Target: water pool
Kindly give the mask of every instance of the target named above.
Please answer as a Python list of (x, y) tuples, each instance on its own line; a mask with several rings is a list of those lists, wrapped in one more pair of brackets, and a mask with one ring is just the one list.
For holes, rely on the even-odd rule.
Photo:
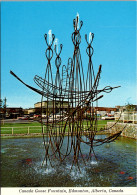
[[(49, 166), (47, 168), (44, 166), (41, 168), (45, 152), (42, 138), (27, 138), (1, 139), (1, 176), (2, 178), (1, 183), (1, 187), (121, 187), (136, 187), (136, 140), (125, 138), (120, 136), (115, 142), (96, 147), (95, 146), (95, 151), (98, 161), (94, 159), (87, 162), (87, 166), (81, 163), (81, 172), (76, 168), (78, 167), (74, 167), (70, 173), (71, 159), (71, 155), (67, 160), (61, 164), (57, 164), (53, 168)], [(88, 146), (83, 146), (82, 151), (85, 156), (87, 152)], [(65, 148), (65, 142), (64, 145)]]

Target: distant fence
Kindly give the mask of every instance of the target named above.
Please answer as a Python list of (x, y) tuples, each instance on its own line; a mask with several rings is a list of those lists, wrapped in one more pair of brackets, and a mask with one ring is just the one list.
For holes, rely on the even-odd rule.
[[(1, 135), (10, 135), (25, 134), (29, 134), (27, 135), (32, 134), (42, 134), (42, 126), (25, 126), (21, 127), (1, 127)], [(103, 124), (98, 124), (98, 129), (106, 127), (105, 126), (105, 124), (101, 125)], [(43, 126), (43, 132), (45, 133), (47, 127), (45, 126)], [(87, 125), (83, 125), (84, 129), (88, 126)]]
[(24, 126), (22, 127), (1, 127), (1, 134), (13, 134), (11, 135), (18, 134), (25, 134), (38, 133), (42, 133), (42, 127), (40, 126)]
[(115, 115), (115, 120), (119, 120), (118, 119), (121, 121), (126, 122), (132, 122), (133, 124), (137, 123), (137, 112), (127, 112), (119, 113), (121, 112), (116, 112)]

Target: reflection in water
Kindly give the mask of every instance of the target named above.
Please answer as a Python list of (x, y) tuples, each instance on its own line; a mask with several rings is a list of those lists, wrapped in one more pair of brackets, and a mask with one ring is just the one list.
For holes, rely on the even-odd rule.
[[(42, 138), (36, 138), (2, 139), (1, 147), (2, 149), (2, 164), (1, 168), (2, 172), (2, 181), (1, 183), (2, 187), (61, 187), (99, 187), (112, 187), (121, 186), (125, 187), (136, 186), (136, 175), (135, 171), (136, 163), (136, 142), (135, 140), (119, 137), (119, 139), (113, 143), (95, 148), (95, 152), (97, 156), (97, 160), (92, 156), (90, 161), (83, 162), (82, 158), (79, 159), (80, 171), (77, 166), (73, 166), (72, 170), (70, 171), (72, 160), (71, 154), (61, 165), (54, 158), (54, 167), (51, 167), (49, 163), (47, 167), (42, 164), (45, 152), (44, 147), (42, 143)], [(82, 149), (83, 157), (86, 158), (88, 149), (88, 146), (83, 144)], [(87, 166), (84, 166), (86, 162)], [(65, 145), (65, 139), (64, 144)]]

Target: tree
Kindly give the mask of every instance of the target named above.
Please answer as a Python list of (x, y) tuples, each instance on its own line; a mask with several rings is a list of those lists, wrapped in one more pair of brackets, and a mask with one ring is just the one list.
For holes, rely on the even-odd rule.
[(6, 118), (6, 113), (7, 103), (6, 105), (7, 100), (6, 97), (2, 100), (1, 98), (0, 100), (0, 113), (2, 114), (2, 118)]
[(131, 112), (135, 111), (135, 105), (128, 103), (126, 106), (126, 111)]
[(0, 99), (0, 109), (2, 109), (3, 101), (4, 100)]

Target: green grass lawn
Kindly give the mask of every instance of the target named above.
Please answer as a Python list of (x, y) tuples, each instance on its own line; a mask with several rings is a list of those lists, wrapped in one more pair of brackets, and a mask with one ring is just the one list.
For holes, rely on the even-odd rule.
[[(6, 123), (3, 125), (1, 125), (1, 134), (12, 134), (12, 128), (13, 126), (14, 134), (26, 134), (28, 133), (28, 129), (30, 134), (33, 133), (40, 133), (42, 132), (42, 128), (40, 123), (36, 122), (32, 122), (30, 123)], [(108, 122), (114, 121), (113, 122), (115, 121), (113, 120), (98, 120), (98, 131), (102, 128), (104, 128), (107, 123)], [(86, 125), (90, 123), (89, 121), (84, 121), (84, 123), (82, 124)], [(67, 133), (68, 129), (66, 126), (66, 131)], [(46, 131), (46, 127), (44, 127), (45, 129)], [(2, 128), (5, 127), (7, 128)]]
[(31, 122), (29, 123), (7, 123), (1, 124), (1, 127), (18, 127), (31, 126), (38, 126), (42, 125), (38, 122)]

